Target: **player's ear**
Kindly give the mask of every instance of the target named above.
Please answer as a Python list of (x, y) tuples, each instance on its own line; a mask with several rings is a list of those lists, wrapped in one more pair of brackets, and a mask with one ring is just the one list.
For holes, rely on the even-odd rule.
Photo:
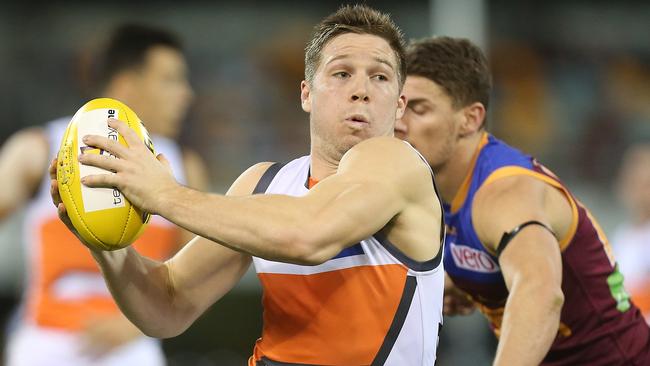
[(310, 87), (308, 82), (304, 80), (301, 83), (301, 104), (302, 108), (305, 112), (310, 113), (311, 111), (311, 106)]
[(398, 100), (396, 114), (396, 120), (398, 120), (402, 118), (404, 114), (407, 103), (407, 99), (405, 95), (401, 94)]
[(479, 102), (475, 102), (463, 108), (462, 111), (463, 121), (461, 125), (460, 132), (462, 136), (466, 136), (475, 133), (480, 130), (481, 127), (486, 116), (486, 112), (485, 108), (483, 104)]

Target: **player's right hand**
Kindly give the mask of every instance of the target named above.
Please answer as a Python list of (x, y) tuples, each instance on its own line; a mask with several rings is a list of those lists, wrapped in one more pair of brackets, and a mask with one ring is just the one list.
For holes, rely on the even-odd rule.
[(448, 316), (461, 315), (470, 315), (475, 309), (475, 305), (469, 296), (469, 295), (456, 287), (445, 272), (445, 283), (443, 303), (443, 314)]
[(57, 207), (57, 212), (59, 217), (63, 223), (67, 226), (70, 231), (74, 233), (77, 238), (81, 241), (81, 239), (68, 216), (64, 203), (63, 203), (59, 193), (57, 179), (57, 165), (58, 161), (57, 158), (54, 158), (51, 163), (49, 167), (50, 181), (50, 192), (52, 199), (53, 204)]

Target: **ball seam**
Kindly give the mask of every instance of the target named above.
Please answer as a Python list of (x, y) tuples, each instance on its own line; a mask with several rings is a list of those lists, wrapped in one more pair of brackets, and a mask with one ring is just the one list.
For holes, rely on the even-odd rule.
[(133, 205), (130, 204), (129, 211), (127, 218), (125, 221), (122, 231), (120, 239), (119, 239), (118, 243), (121, 247), (122, 244), (122, 241), (124, 238), (126, 231), (126, 229), (130, 221), (132, 214), (133, 210)]
[[(99, 242), (104, 249), (107, 249), (107, 245), (101, 240), (89, 229), (80, 213), (79, 212), (76, 202), (72, 198), (70, 201), (72, 204), (74, 210), (84, 228), (93, 238)], [(72, 196), (68, 187), (64, 186), (65, 190), (66, 190), (68, 195)]]

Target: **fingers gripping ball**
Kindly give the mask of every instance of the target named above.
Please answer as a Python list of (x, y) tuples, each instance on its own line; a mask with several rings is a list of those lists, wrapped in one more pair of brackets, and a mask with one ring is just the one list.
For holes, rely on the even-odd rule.
[(70, 220), (81, 238), (88, 244), (103, 250), (114, 250), (126, 247), (136, 240), (143, 231), (151, 215), (133, 206), (120, 191), (114, 188), (89, 188), (80, 183), (80, 179), (85, 176), (95, 174), (110, 173), (103, 169), (80, 164), (77, 157), (81, 154), (95, 154), (111, 156), (109, 152), (85, 145), (82, 141), (83, 136), (91, 134), (104, 136), (117, 141), (126, 146), (126, 141), (116, 130), (108, 126), (107, 119), (112, 118), (118, 119), (128, 124), (148, 146), (150, 151), (154, 153), (153, 145), (144, 126), (136, 114), (126, 105), (116, 100), (108, 98), (99, 98), (88, 102), (78, 110), (68, 125), (63, 137), (58, 155), (57, 180), (59, 192)]

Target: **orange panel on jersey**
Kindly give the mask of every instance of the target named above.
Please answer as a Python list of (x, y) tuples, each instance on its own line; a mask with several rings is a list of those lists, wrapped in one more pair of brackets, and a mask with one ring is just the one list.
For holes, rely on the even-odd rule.
[(138, 253), (150, 258), (158, 260), (165, 260), (172, 256), (179, 248), (180, 233), (177, 227), (169, 225), (165, 226), (154, 225), (150, 223), (145, 230), (141, 237), (135, 242), (134, 246)]
[(74, 331), (83, 329), (88, 321), (92, 319), (100, 318), (104, 316), (111, 316), (118, 313), (119, 309), (112, 298), (95, 296), (87, 298), (82, 301), (59, 301), (50, 296), (44, 296), (38, 304), (37, 312), (35, 315), (35, 319), (38, 325)]
[(255, 346), (254, 359), (258, 360), (263, 356), (281, 362), (332, 365), (369, 365), (378, 351), (390, 326), (403, 293), (407, 272), (405, 266), (403, 265), (362, 266), (309, 275), (276, 274), (262, 273), (258, 275), (264, 287), (264, 325), (262, 337)]
[[(27, 304), (27, 316), (35, 320), (40, 325), (72, 330), (78, 330), (82, 328), (89, 318), (115, 314), (120, 310), (110, 296), (96, 295), (89, 295), (79, 299), (58, 299), (52, 292), (52, 285), (63, 276), (72, 273), (88, 273), (100, 275), (99, 268), (89, 252), (56, 216), (46, 220), (40, 224), (40, 247), (35, 249), (38, 253), (33, 259), (37, 263), (30, 263), (33, 269)], [(150, 224), (135, 245), (138, 251), (148, 257), (161, 260), (167, 258), (176, 248), (178, 230), (172, 226), (164, 227)]]

